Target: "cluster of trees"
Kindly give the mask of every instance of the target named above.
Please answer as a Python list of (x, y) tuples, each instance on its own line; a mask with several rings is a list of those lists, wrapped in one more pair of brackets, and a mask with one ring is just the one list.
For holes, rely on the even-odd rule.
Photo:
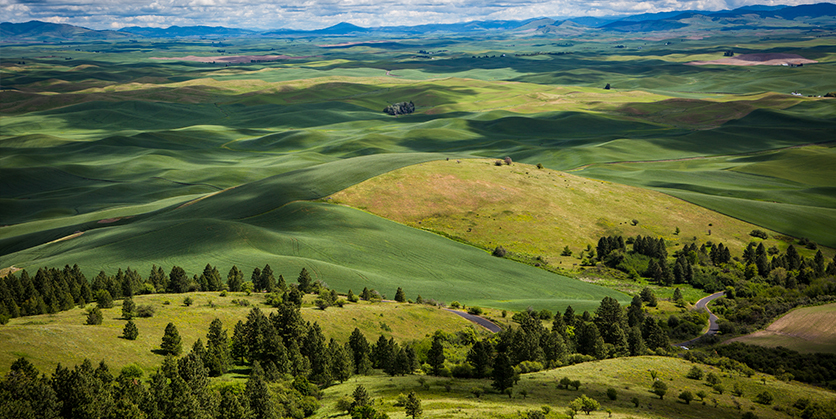
[[(119, 268), (115, 275), (107, 275), (103, 270), (89, 282), (77, 265), (61, 269), (44, 267), (39, 269), (33, 278), (25, 269), (0, 278), (0, 324), (5, 324), (10, 318), (58, 312), (97, 301), (99, 308), (110, 308), (114, 299), (129, 298), (138, 294), (163, 293), (181, 293), (197, 291), (253, 291), (273, 293), (282, 293), (290, 290), (281, 274), (277, 279), (268, 263), (263, 269), (254, 268), (250, 281), (244, 281), (244, 273), (236, 266), (231, 267), (225, 281), (216, 267), (207, 264), (200, 274), (189, 277), (183, 268), (174, 265), (167, 274), (162, 267), (154, 265), (144, 280), (136, 270)], [(309, 273), (303, 268), (298, 279), (298, 291), (311, 292), (318, 285), (312, 281)]]
[(66, 265), (63, 269), (49, 268), (40, 268), (33, 277), (25, 270), (9, 274), (0, 280), (0, 324), (5, 324), (9, 318), (58, 312), (69, 309), (77, 305), (93, 301), (94, 294), (90, 284), (76, 264), (72, 268)]
[(396, 116), (399, 115), (412, 114), (415, 110), (415, 106), (412, 101), (408, 102), (401, 102), (389, 105), (382, 111), (387, 114)]
[(287, 387), (268, 386), (264, 372), (256, 362), (253, 366), (246, 384), (230, 384), (212, 385), (208, 378), (210, 374), (199, 354), (193, 351), (180, 359), (168, 355), (158, 370), (152, 374), (148, 383), (142, 380), (143, 370), (136, 366), (127, 366), (115, 377), (103, 360), (96, 368), (88, 359), (71, 369), (58, 365), (52, 376), (41, 375), (32, 364), (22, 358), (13, 363), (10, 371), (0, 382), (0, 413), (3, 417), (76, 418), (234, 418), (302, 418), (312, 415), (320, 405), (311, 392), (319, 391), (314, 387), (298, 381)]

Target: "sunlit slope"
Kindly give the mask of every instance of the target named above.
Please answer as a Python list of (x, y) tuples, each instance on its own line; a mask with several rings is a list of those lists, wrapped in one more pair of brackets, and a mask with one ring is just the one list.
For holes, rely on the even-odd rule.
[[(100, 268), (110, 272), (127, 265), (144, 272), (153, 264), (169, 267), (175, 263), (191, 273), (199, 272), (207, 262), (228, 269), (233, 263), (245, 269), (270, 263), (274, 270), (290, 279), (306, 266), (314, 276), (338, 290), (374, 288), (384, 291), (401, 287), (430, 298), (496, 307), (522, 309), (529, 307), (564, 307), (570, 304), (579, 309), (594, 309), (606, 294), (627, 303), (625, 295), (528, 266), (492, 257), (487, 252), (355, 210), (325, 203), (294, 201), (322, 197), (380, 173), (437, 156), (416, 154), (397, 155), (379, 155), (341, 161), (266, 179), (222, 192), (185, 206), (173, 207), (109, 224), (92, 224), (64, 227), (63, 235), (79, 229), (84, 233), (62, 241), (46, 243), (57, 230), (28, 235), (26, 243), (42, 242), (18, 249), (2, 258), (2, 264), (30, 268), (78, 264), (92, 277)], [(19, 237), (3, 240), (7, 248), (21, 247)]]
[[(594, 247), (600, 237), (610, 235), (663, 237), (670, 245), (670, 253), (689, 243), (721, 242), (733, 249), (742, 249), (752, 238), (749, 234), (756, 226), (655, 191), (586, 178), (516, 162), (510, 166), (496, 166), (492, 160), (462, 160), (461, 162), (435, 161), (407, 167), (384, 174), (353, 186), (332, 196), (334, 202), (362, 209), (411, 226), (441, 232), (490, 250), (500, 245), (510, 251), (568, 269), (580, 263), (581, 250), (589, 243)], [(773, 234), (765, 244), (782, 248), (787, 246)], [(573, 256), (561, 256), (566, 245), (574, 252)]]

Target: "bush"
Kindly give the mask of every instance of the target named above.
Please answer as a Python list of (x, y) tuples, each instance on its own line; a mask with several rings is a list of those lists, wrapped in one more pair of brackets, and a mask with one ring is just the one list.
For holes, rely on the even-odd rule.
[(763, 239), (768, 239), (768, 234), (764, 231), (757, 229), (753, 229), (749, 234), (750, 236)]
[(756, 396), (754, 400), (757, 403), (766, 405), (770, 405), (774, 401), (774, 397), (769, 392), (765, 391)]
[(693, 394), (689, 391), (687, 390), (683, 390), (678, 396), (679, 399), (683, 400), (686, 404), (690, 404), (690, 403), (694, 398)]
[(457, 301), (453, 301), (450, 303), (450, 307), (452, 308), (456, 308), (456, 309), (461, 307), (461, 304)]
[(99, 307), (95, 307), (90, 310), (87, 316), (86, 323), (88, 325), (99, 325), (102, 323), (103, 317), (102, 313)]
[(146, 318), (150, 318), (151, 317), (155, 314), (155, 310), (152, 306), (148, 305), (141, 305), (139, 306), (138, 306), (136, 311), (138, 317)]
[(480, 307), (474, 306), (472, 306), (468, 308), (468, 313), (472, 315), (480, 315), (484, 312), (483, 311)]
[(613, 401), (617, 400), (617, 391), (613, 388), (608, 388), (606, 392), (608, 398)]
[(545, 167), (540, 163), (538, 163), (537, 166), (538, 169), (542, 169)]
[(494, 162), (495, 166), (501, 166), (503, 165), (503, 161), (501, 160), (497, 160)]
[(194, 300), (190, 297), (189, 298), (188, 296), (184, 298), (183, 303), (187, 307), (193, 304)]
[(507, 156), (503, 159), (505, 165), (510, 165), (512, 164), (512, 160), (511, 157)]
[(566, 246), (565, 246), (561, 254), (561, 256), (572, 256), (573, 252), (569, 249), (568, 245)]
[(501, 246), (497, 246), (492, 253), (492, 256), (499, 257), (505, 257), (507, 253), (507, 251)]
[(515, 367), (519, 373), (523, 373), (536, 372), (543, 370), (543, 366), (542, 363), (534, 361), (523, 361)]
[(690, 371), (686, 374), (686, 378), (698, 380), (701, 380), (703, 376), (703, 371), (697, 366), (693, 366)]

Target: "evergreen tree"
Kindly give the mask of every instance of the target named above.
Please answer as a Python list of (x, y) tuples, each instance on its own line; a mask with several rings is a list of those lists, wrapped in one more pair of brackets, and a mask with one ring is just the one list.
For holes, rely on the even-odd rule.
[(429, 364), (432, 368), (432, 374), (438, 376), (440, 374), (444, 364), (445, 358), (443, 347), (443, 338), (441, 333), (436, 332), (433, 337), (430, 349), (427, 355)]
[(324, 336), (318, 324), (314, 323), (309, 329), (304, 344), (304, 352), (310, 362), (310, 380), (328, 386), (332, 380), (331, 371), (331, 362), (332, 362)]
[(364, 386), (358, 385), (355, 389), (352, 394), (353, 401), (351, 405), (352, 412), (355, 408), (371, 406), (373, 402)]
[(236, 267), (238, 266), (233, 265), (228, 274), (227, 279), (227, 286), (230, 292), (236, 292), (240, 291), (243, 284), (243, 273)]
[(252, 370), (246, 385), (246, 393), (249, 398), (249, 403), (250, 409), (254, 417), (261, 419), (272, 419), (280, 417), (276, 411), (274, 399), (271, 391), (270, 391), (264, 378), (264, 373), (258, 361), (254, 362)]
[(513, 386), (516, 380), (516, 374), (509, 358), (508, 355), (503, 352), (498, 354), (495, 358), (492, 377), (493, 381), (492, 386), (498, 391), (503, 392)]
[(277, 280), (276, 287), (277, 291), (283, 292), (287, 292), (288, 288), (285, 280), (282, 275), (279, 275), (278, 279)]
[(96, 302), (98, 307), (104, 309), (113, 307), (113, 299), (109, 291), (105, 290), (100, 290), (96, 292)]
[(407, 397), (406, 402), (404, 405), (406, 415), (411, 417), (415, 419), (421, 416), (423, 412), (420, 399), (419, 399), (414, 391), (411, 391)]
[(353, 358), (354, 373), (359, 374), (367, 374), (371, 371), (370, 352), (370, 347), (365, 337), (359, 329), (355, 328), (351, 334), (348, 342)]
[(100, 325), (102, 322), (103, 316), (101, 311), (98, 307), (94, 307), (88, 314), (86, 320), (86, 325)]
[(264, 287), (264, 286), (261, 282), (262, 277), (260, 268), (256, 267), (256, 269), (255, 267), (251, 276), (251, 281), (253, 285), (253, 290), (257, 291), (258, 292), (263, 291)]
[(628, 339), (629, 351), (631, 356), (640, 356), (645, 354), (647, 350), (641, 331), (639, 326), (634, 326), (630, 328), (628, 335)]
[(189, 291), (190, 282), (188, 277), (186, 273), (183, 268), (177, 266), (173, 266), (170, 272), (169, 277), (169, 282), (167, 291), (174, 293), (183, 293)]
[(341, 383), (347, 380), (352, 374), (354, 369), (352, 357), (348, 348), (348, 345), (345, 347), (336, 342), (334, 338), (330, 339), (328, 349), (330, 353), (331, 363), (331, 371), (330, 375)]
[(467, 355), (467, 361), (473, 368), (474, 374), (476, 378), (482, 378), (486, 376), (488, 370), (493, 363), (493, 348), (491, 343), (487, 340), (481, 340), (474, 343)]
[(252, 417), (247, 403), (242, 403), (241, 397), (240, 397), (233, 391), (229, 390), (224, 392), (222, 396), (218, 411), (218, 417), (225, 419), (248, 419)]
[(642, 309), (642, 298), (638, 295), (633, 297), (630, 305), (627, 310), (627, 322), (630, 327), (636, 326), (642, 324), (644, 320), (644, 313)]
[(222, 375), (228, 370), (231, 360), (229, 342), (227, 335), (227, 331), (223, 328), (222, 322), (216, 318), (211, 322), (207, 336), (207, 348), (205, 361), (208, 369), (211, 376), (218, 376)]
[(233, 361), (237, 364), (243, 364), (243, 360), (247, 355), (246, 339), (245, 332), (246, 334), (244, 323), (239, 320), (234, 327), (233, 336), (230, 347), (230, 355)]
[(266, 292), (271, 293), (277, 290), (276, 281), (271, 267), (267, 264), (261, 272), (260, 279), (260, 284)]
[(575, 313), (572, 307), (569, 304), (565, 310), (563, 316), (564, 323), (565, 323), (567, 327), (574, 327), (576, 323), (576, 320)]
[(136, 310), (136, 306), (134, 302), (131, 297), (127, 297), (123, 299), (122, 310), (122, 317), (127, 320), (130, 320), (135, 314)]
[(165, 329), (164, 335), (162, 339), (161, 348), (164, 353), (177, 356), (182, 352), (182, 345), (180, 336), (176, 326), (172, 323), (168, 323)]
[(396, 302), (402, 302), (400, 303), (406, 302), (406, 300), (404, 292), (401, 287), (398, 287), (394, 298)]
[(132, 320), (128, 320), (128, 321), (123, 329), (123, 338), (129, 340), (135, 340), (138, 336), (138, 329), (135, 324)]
[(298, 288), (301, 292), (306, 293), (311, 292), (312, 282), (310, 275), (306, 269), (303, 267), (297, 279), (298, 284)]
[(641, 329), (643, 338), (647, 347), (652, 350), (656, 351), (658, 350), (667, 351), (670, 346), (667, 335), (664, 331), (653, 318), (647, 317), (644, 322)]

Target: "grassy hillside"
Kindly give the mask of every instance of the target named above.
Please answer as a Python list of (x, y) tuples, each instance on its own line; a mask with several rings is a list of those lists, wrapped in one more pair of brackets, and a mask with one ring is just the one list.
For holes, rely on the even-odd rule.
[[(493, 160), (432, 161), (407, 167), (378, 176), (333, 195), (333, 202), (359, 208), (411, 226), (441, 232), (490, 250), (500, 245), (511, 251), (533, 258), (540, 256), (547, 263), (569, 269), (580, 263), (579, 255), (587, 244), (595, 246), (600, 237), (608, 235), (664, 237), (671, 247), (670, 254), (677, 248), (689, 243), (721, 242), (738, 252), (754, 239), (749, 234), (756, 226), (654, 191), (603, 181), (592, 180), (570, 174), (518, 163), (508, 166), (496, 166)], [(788, 245), (773, 232), (764, 245), (784, 248)], [(569, 246), (575, 256), (560, 256), (565, 246)]]
[(836, 353), (836, 304), (827, 304), (827, 305), (799, 308), (788, 313), (769, 325), (765, 330), (730, 340), (756, 345), (771, 347), (776, 347), (780, 346), (804, 353), (818, 352), (831, 353)]
[[(163, 356), (152, 352), (159, 348), (166, 325), (171, 322), (177, 326), (186, 354), (197, 339), (202, 339), (205, 345), (209, 324), (216, 318), (221, 320), (230, 338), (236, 321), (244, 321), (253, 306), (258, 306), (266, 315), (274, 309), (264, 305), (264, 296), (232, 293), (223, 298), (216, 291), (202, 293), (145, 295), (133, 297), (137, 305), (150, 305), (157, 311), (152, 318), (134, 318), (140, 334), (135, 341), (120, 339), (126, 320), (121, 319), (121, 302), (117, 301), (115, 307), (103, 310), (103, 321), (101, 325), (85, 325), (86, 313), (82, 308), (76, 308), (55, 314), (34, 316), (13, 319), (0, 329), (0, 374), (5, 374), (15, 359), (25, 357), (45, 373), (51, 373), (59, 362), (64, 366), (79, 364), (85, 357), (95, 362), (104, 359), (116, 372), (123, 366), (135, 363), (147, 371), (153, 371), (162, 361)], [(382, 334), (402, 342), (418, 339), (437, 330), (454, 333), (470, 326), (470, 322), (452, 313), (427, 306), (405, 304), (360, 302), (322, 311), (310, 306), (304, 307), (301, 312), (304, 320), (319, 323), (326, 337), (333, 337), (344, 343), (356, 326), (362, 331), (368, 340), (375, 341)], [(247, 300), (252, 306), (234, 305), (231, 300)], [(182, 303), (186, 295), (195, 301), (189, 308)]]
[[(790, 417), (772, 407), (788, 407), (800, 398), (830, 400), (835, 393), (798, 383), (784, 383), (769, 376), (748, 378), (734, 374), (725, 373), (715, 368), (697, 364), (705, 373), (712, 372), (721, 377), (722, 384), (729, 390), (738, 382), (743, 390), (743, 397), (736, 397), (728, 391), (721, 395), (714, 391), (703, 381), (687, 379), (685, 375), (694, 364), (677, 358), (650, 357), (632, 357), (585, 363), (541, 372), (522, 375), (512, 397), (490, 391), (490, 380), (460, 380), (444, 378), (426, 378), (427, 387), (423, 387), (418, 381), (421, 377), (356, 377), (345, 383), (326, 389), (322, 407), (316, 416), (322, 418), (339, 414), (334, 404), (341, 395), (349, 395), (358, 384), (365, 386), (372, 397), (378, 399), (376, 407), (393, 417), (403, 417), (403, 408), (394, 406), (398, 395), (415, 391), (419, 397), (426, 417), (463, 418), (467, 417), (496, 418), (517, 417), (521, 413), (548, 406), (552, 412), (546, 417), (563, 417), (568, 404), (583, 393), (601, 403), (601, 408), (589, 417), (611, 417), (604, 410), (611, 409), (613, 418), (739, 418), (743, 412), (752, 412), (761, 418), (785, 418)], [(658, 377), (668, 385), (668, 394), (661, 400), (649, 391), (653, 382), (650, 370), (658, 372)], [(695, 393), (703, 389), (708, 395), (703, 403), (697, 398), (687, 405), (676, 397), (683, 389)], [(557, 382), (564, 377), (581, 381), (580, 391), (557, 389)], [(752, 401), (756, 395), (766, 390), (776, 398), (772, 406), (757, 404)], [(606, 396), (607, 388), (615, 388), (617, 400), (612, 401)], [(479, 387), (486, 393), (477, 398), (472, 392)], [(639, 400), (639, 408), (630, 402), (634, 396)], [(587, 417), (582, 412), (577, 417)]]

